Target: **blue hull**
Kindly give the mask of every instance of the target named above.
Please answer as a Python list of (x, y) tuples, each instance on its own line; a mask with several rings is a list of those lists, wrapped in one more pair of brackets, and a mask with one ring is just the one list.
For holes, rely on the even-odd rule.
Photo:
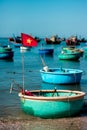
[(47, 48), (49, 49), (39, 49), (39, 54), (53, 54), (53, 51), (55, 50), (51, 49)]
[(47, 72), (46, 72), (42, 70), (40, 70), (41, 75), (43, 82), (51, 83), (56, 84), (71, 84), (80, 83), (81, 78), (83, 70), (82, 72), (82, 70), (72, 69), (66, 69), (62, 68), (64, 69), (58, 68), (56, 69), (48, 69), (51, 71)]

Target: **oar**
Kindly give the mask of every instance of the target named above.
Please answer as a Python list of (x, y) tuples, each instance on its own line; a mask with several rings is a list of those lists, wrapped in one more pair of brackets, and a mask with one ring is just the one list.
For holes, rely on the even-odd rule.
[(44, 67), (46, 66), (46, 64), (44, 60), (40, 54), (40, 56), (41, 60)]
[(12, 93), (13, 87), (13, 83), (11, 83), (10, 92), (11, 93)]
[(42, 57), (43, 56), (40, 56), (42, 63), (44, 67), (43, 66), (43, 70), (47, 72), (48, 70), (49, 72), (49, 69), (44, 60)]
[(13, 90), (18, 91), (17, 89), (13, 88), (14, 83), (12, 83), (10, 88), (10, 92), (11, 94)]

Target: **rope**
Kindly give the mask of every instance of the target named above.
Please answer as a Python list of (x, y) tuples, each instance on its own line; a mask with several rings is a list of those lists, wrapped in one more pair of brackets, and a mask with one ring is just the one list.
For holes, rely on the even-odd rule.
[(76, 78), (76, 74), (74, 73), (75, 80), (76, 88), (77, 88)]
[(68, 113), (70, 118), (70, 109), (71, 111), (70, 106), (69, 101), (70, 103), (69, 98), (68, 96), (68, 100), (69, 108), (69, 112)]
[[(13, 80), (12, 81), (10, 89), (10, 93), (12, 93), (12, 90), (18, 91), (19, 88), (21, 90), (22, 90), (22, 87)], [(18, 88), (18, 89), (15, 89), (14, 86), (15, 84)]]

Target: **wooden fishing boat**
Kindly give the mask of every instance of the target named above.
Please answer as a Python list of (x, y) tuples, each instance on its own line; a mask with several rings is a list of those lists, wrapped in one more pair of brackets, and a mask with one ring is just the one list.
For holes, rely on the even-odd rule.
[(0, 59), (12, 59), (14, 55), (14, 52), (13, 52), (11, 47), (9, 46), (0, 46)]
[(73, 84), (80, 83), (81, 78), (83, 70), (82, 72), (82, 70), (74, 69), (60, 68), (48, 68), (48, 70), (47, 71), (43, 69), (41, 70), (40, 70), (42, 81), (44, 82), (56, 84)]
[(47, 38), (46, 36), (45, 40), (47, 44), (60, 44), (61, 42), (62, 40), (63, 42), (63, 38), (61, 38), (56, 35), (52, 36), (50, 37), (52, 38)]
[(21, 37), (17, 36), (16, 38), (15, 35), (13, 39), (12, 36), (10, 39), (9, 37), (9, 42), (15, 46), (13, 47), (20, 48), (18, 47), (22, 46), (22, 44)]
[(43, 118), (53, 118), (68, 117), (77, 115), (79, 113), (83, 106), (83, 101), (85, 94), (86, 93), (78, 91), (62, 90), (58, 90), (54, 89), (56, 90), (41, 90), (27, 91), (23, 91), (19, 93), (19, 95), (21, 103), (22, 110), (28, 114), (38, 117)]
[(12, 37), (9, 38), (9, 41), (12, 42), (18, 43), (22, 43), (21, 38), (20, 36), (15, 37), (14, 35), (14, 38)]
[(73, 46), (77, 45), (80, 45), (80, 41), (78, 40), (77, 36), (72, 36), (67, 39), (66, 40), (66, 44), (70, 46), (75, 45)]
[(61, 40), (60, 39), (53, 41), (49, 38), (45, 38), (46, 43), (49, 44), (60, 44), (61, 42)]

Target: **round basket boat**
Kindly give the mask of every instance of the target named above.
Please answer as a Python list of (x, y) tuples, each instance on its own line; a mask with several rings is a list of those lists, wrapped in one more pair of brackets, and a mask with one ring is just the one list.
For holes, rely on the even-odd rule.
[(21, 102), (21, 106), (24, 112), (26, 112), (26, 113), (37, 117), (46, 118), (52, 118), (65, 117), (69, 117), (75, 115), (79, 113), (83, 106), (84, 99), (85, 93), (83, 92), (78, 91), (62, 90), (35, 90), (33, 91), (25, 91), (25, 93), (20, 92), (19, 95)]
[(40, 70), (42, 81), (44, 82), (56, 84), (73, 84), (80, 83), (81, 78), (83, 71), (82, 70), (74, 69), (60, 68), (49, 68), (49, 70), (47, 72), (43, 70)]

